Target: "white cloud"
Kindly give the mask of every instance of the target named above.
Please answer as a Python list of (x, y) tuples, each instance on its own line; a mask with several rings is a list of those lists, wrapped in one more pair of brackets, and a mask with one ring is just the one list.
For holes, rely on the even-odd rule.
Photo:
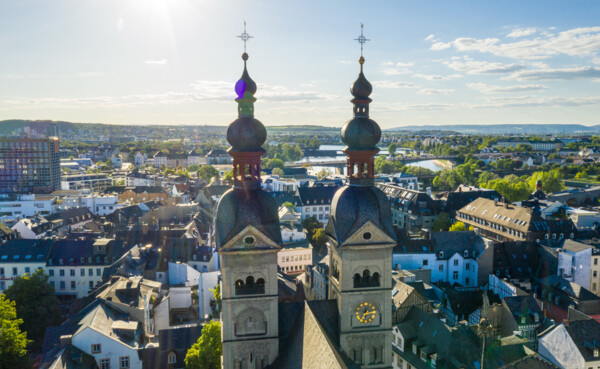
[(462, 75), (458, 74), (452, 74), (447, 76), (439, 75), (416, 74), (415, 74), (415, 77), (421, 78), (432, 81), (443, 81), (462, 77)]
[(146, 60), (144, 63), (148, 65), (165, 65), (167, 63), (167, 59), (162, 59), (160, 60)]
[(560, 97), (556, 96), (552, 97), (541, 97), (520, 96), (516, 97), (489, 97), (485, 99), (489, 102), (485, 104), (474, 105), (473, 108), (498, 108), (521, 107), (555, 107), (559, 106), (566, 107), (576, 107), (588, 105), (595, 105), (600, 104), (600, 96), (582, 97)]
[(425, 39), (427, 41), (435, 41), (435, 35), (433, 34), (428, 35)]
[(427, 88), (423, 88), (417, 92), (417, 94), (424, 95), (437, 95), (448, 94), (454, 92), (454, 90), (450, 89), (439, 89)]
[(506, 78), (506, 79), (527, 80), (564, 80), (585, 79), (600, 78), (600, 68), (588, 66), (582, 67), (555, 69), (550, 68), (533, 70), (526, 70), (518, 72)]
[(507, 64), (496, 62), (476, 61), (468, 57), (466, 57), (461, 60), (454, 58), (452, 60), (443, 62), (449, 67), (454, 70), (464, 72), (470, 74), (497, 74), (510, 73), (525, 69), (525, 65), (513, 63)]
[(477, 51), (483, 53), (489, 53), (498, 56), (520, 59), (537, 60), (559, 55), (580, 56), (594, 56), (600, 49), (600, 27), (581, 27), (559, 32), (558, 34), (544, 33), (538, 37), (530, 38), (525, 38), (518, 41), (505, 43), (497, 38), (491, 38), (479, 39), (467, 37), (458, 38), (448, 43), (438, 42), (431, 46), (431, 50), (441, 50), (452, 47), (459, 51)]
[(389, 89), (398, 88), (419, 88), (414, 83), (401, 81), (395, 81), (384, 80), (380, 81), (375, 81), (372, 83), (374, 87), (379, 88), (391, 88)]
[(485, 84), (483, 83), (470, 83), (466, 85), (472, 89), (479, 91), (485, 94), (508, 93), (514, 92), (535, 91), (547, 90), (548, 88), (546, 86), (538, 84), (518, 85), (502, 86)]
[(398, 75), (407, 74), (411, 73), (410, 67), (414, 66), (415, 62), (395, 62), (387, 61), (380, 64), (385, 67), (381, 72), (387, 75)]
[(505, 37), (513, 38), (517, 38), (531, 35), (537, 32), (537, 28), (533, 27), (529, 28), (519, 28), (515, 29), (510, 33)]

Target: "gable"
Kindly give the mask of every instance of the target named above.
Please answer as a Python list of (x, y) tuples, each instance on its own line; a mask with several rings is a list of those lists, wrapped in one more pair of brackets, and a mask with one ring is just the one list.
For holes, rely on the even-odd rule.
[(553, 363), (563, 368), (583, 368), (585, 363), (577, 347), (569, 335), (563, 323), (550, 332), (539, 339), (539, 346), (538, 351), (541, 356)]
[[(276, 243), (252, 225), (248, 225), (240, 232), (231, 239), (220, 248), (218, 252), (233, 252), (238, 251), (261, 250), (267, 250), (271, 249), (276, 250), (280, 250), (281, 246)], [(252, 238), (254, 242), (247, 242), (251, 240)]]
[(343, 242), (342, 242), (341, 246), (376, 245), (396, 245), (396, 242), (372, 222), (368, 220), (365, 224), (360, 227), (353, 233)]

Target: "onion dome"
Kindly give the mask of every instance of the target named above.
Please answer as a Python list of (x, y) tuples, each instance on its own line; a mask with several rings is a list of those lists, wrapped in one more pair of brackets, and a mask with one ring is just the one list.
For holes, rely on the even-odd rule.
[(372, 100), (369, 97), (372, 92), (372, 86), (363, 74), (363, 66), (365, 59), (361, 56), (359, 60), (360, 66), (360, 72), (358, 78), (351, 87), (350, 91), (354, 97), (351, 101), (354, 105), (354, 118), (348, 121), (343, 127), (341, 131), (341, 137), (343, 141), (347, 146), (344, 150), (357, 151), (378, 151), (376, 145), (379, 141), (381, 137), (381, 130), (378, 124), (369, 118), (369, 104)]
[(372, 92), (372, 86), (370, 82), (366, 78), (363, 73), (363, 66), (365, 59), (361, 56), (359, 60), (360, 66), (361, 64), (361, 69), (358, 77), (356, 81), (352, 85), (350, 89), (351, 94), (357, 99), (367, 99), (370, 101), (369, 97)]
[(256, 84), (249, 76), (246, 65), (249, 54), (245, 53), (241, 56), (244, 61), (244, 71), (241, 78), (237, 82), (235, 86), (235, 91), (237, 95), (236, 101), (238, 104), (238, 118), (229, 125), (227, 132), (227, 139), (231, 146), (230, 152), (265, 152), (261, 147), (266, 140), (266, 129), (260, 121), (254, 118), (254, 103), (256, 99), (253, 94), (257, 91)]
[(344, 186), (336, 192), (332, 201), (330, 219), (326, 231), (327, 234), (337, 240), (338, 244), (341, 244), (350, 237), (366, 223), (370, 221), (390, 237), (395, 240), (395, 233), (393, 229), (391, 210), (389, 201), (385, 195), (379, 188), (370, 186)]

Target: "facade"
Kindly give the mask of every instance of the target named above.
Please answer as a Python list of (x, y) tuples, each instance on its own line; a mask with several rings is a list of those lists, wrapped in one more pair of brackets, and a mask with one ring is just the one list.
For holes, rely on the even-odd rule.
[(308, 300), (326, 300), (328, 296), (328, 292), (329, 256), (325, 256), (323, 259), (314, 265), (307, 266), (305, 274), (302, 281), (305, 289), (305, 295)]
[(117, 194), (119, 202), (122, 203), (128, 202), (132, 204), (137, 204), (149, 201), (155, 201), (163, 203), (167, 203), (168, 193), (161, 186), (140, 186), (134, 187), (114, 186), (106, 189), (105, 192), (110, 194), (115, 193)]
[(313, 264), (312, 255), (313, 257), (313, 248), (307, 239), (301, 241), (284, 243), (282, 248), (278, 253), (278, 265), (282, 272), (295, 275), (303, 273), (306, 267)]
[(315, 217), (319, 222), (324, 223), (328, 220), (330, 213), (330, 208), (332, 199), (338, 187), (328, 186), (316, 186), (312, 187), (298, 187), (296, 194), (300, 200), (300, 204), (295, 208), (300, 212), (302, 220), (303, 220), (309, 217)]
[(61, 182), (61, 190), (72, 190), (87, 189), (100, 192), (113, 185), (113, 179), (106, 174), (96, 173), (97, 174), (92, 173), (88, 174), (78, 174), (63, 176)]
[(515, 148), (519, 145), (528, 145), (532, 147), (534, 151), (555, 151), (560, 150), (563, 146), (562, 142), (558, 140), (546, 141), (536, 141), (516, 139), (510, 139), (508, 140), (501, 140), (496, 143), (496, 146)]
[(384, 183), (386, 184), (377, 184), (377, 186), (387, 197), (391, 205), (392, 219), (393, 225), (407, 230), (413, 232), (417, 232), (424, 228), (428, 229), (432, 226), (440, 211), (442, 211), (442, 204), (440, 200), (435, 200), (425, 192), (403, 188), (393, 184)]
[(597, 368), (600, 364), (600, 324), (593, 319), (585, 320), (571, 321), (567, 326), (563, 323), (559, 324), (539, 338), (538, 347), (538, 353), (545, 359), (556, 365), (562, 369)]
[(591, 272), (590, 291), (599, 296), (600, 296), (600, 249), (596, 248), (593, 248), (592, 251), (591, 267), (590, 274)]
[(175, 168), (179, 166), (186, 167), (188, 166), (188, 158), (186, 154), (166, 153), (158, 152), (154, 157), (154, 161), (153, 165), (159, 168), (163, 166), (163, 165), (168, 168)]
[(25, 239), (40, 239), (46, 237), (53, 228), (53, 224), (40, 215), (35, 215), (29, 218), (24, 218), (17, 221), (11, 228), (18, 233), (20, 238)]
[(31, 217), (39, 214), (43, 216), (52, 214), (56, 211), (57, 197), (52, 195), (28, 194), (30, 195), (21, 195), (0, 197), (0, 220), (16, 219), (26, 217)]
[(539, 212), (532, 208), (521, 207), (507, 203), (483, 198), (479, 198), (457, 211), (456, 220), (463, 222), (468, 226), (472, 226), (476, 230), (484, 237), (497, 241), (528, 241), (573, 239), (575, 235), (573, 223), (568, 220), (562, 221), (544, 220)]
[(563, 245), (562, 248), (558, 250), (558, 266), (557, 275), (567, 280), (575, 283), (587, 289), (590, 289), (591, 275), (592, 247), (588, 245), (570, 240), (566, 240)]
[(23, 194), (32, 193), (48, 193), (61, 188), (59, 141), (57, 137), (39, 139), (31, 138), (16, 139), (0, 138), (0, 194), (6, 194), (19, 193)]
[(117, 195), (107, 195), (86, 194), (79, 196), (67, 196), (62, 199), (61, 209), (66, 210), (73, 208), (82, 207), (88, 208), (94, 215), (103, 216), (110, 214), (124, 206), (125, 204), (119, 202)]
[(49, 283), (54, 286), (57, 295), (73, 298), (81, 298), (87, 296), (89, 292), (101, 283), (104, 270), (120, 258), (126, 252), (122, 243), (109, 239), (85, 240), (65, 240), (56, 240), (48, 257), (45, 269), (49, 276)]
[(478, 274), (478, 258), (487, 250), (483, 238), (471, 231), (465, 232), (435, 232), (431, 234), (431, 239), (425, 240), (412, 240), (402, 241), (394, 248), (392, 263), (394, 269), (406, 269), (410, 270), (419, 269), (431, 269), (431, 282), (447, 282), (451, 284), (457, 283), (468, 288), (479, 285)]
[(524, 296), (513, 296), (502, 298), (502, 336), (509, 336), (519, 332), (517, 335), (536, 343), (539, 330), (544, 320), (544, 315), (532, 295), (526, 295)]
[(45, 269), (46, 260), (53, 244), (52, 240), (47, 239), (45, 240), (10, 240), (0, 246), (0, 294), (13, 284), (14, 279), (27, 273), (32, 274), (38, 269)]

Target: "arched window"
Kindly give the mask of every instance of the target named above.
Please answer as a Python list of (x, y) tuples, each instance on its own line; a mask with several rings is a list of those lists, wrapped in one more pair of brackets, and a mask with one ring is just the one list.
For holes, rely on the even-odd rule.
[(170, 352), (168, 355), (168, 364), (176, 364), (177, 362), (177, 360), (175, 352)]
[(379, 286), (380, 284), (380, 278), (379, 273), (375, 272), (372, 277), (370, 285), (373, 286)]
[(249, 275), (246, 279), (246, 285), (250, 286), (253, 285), (254, 285), (254, 277), (250, 276)]
[(256, 292), (260, 294), (265, 293), (265, 280), (262, 278), (258, 278), (256, 282)]
[(360, 287), (361, 279), (360, 274), (356, 273), (353, 278), (355, 288)]

